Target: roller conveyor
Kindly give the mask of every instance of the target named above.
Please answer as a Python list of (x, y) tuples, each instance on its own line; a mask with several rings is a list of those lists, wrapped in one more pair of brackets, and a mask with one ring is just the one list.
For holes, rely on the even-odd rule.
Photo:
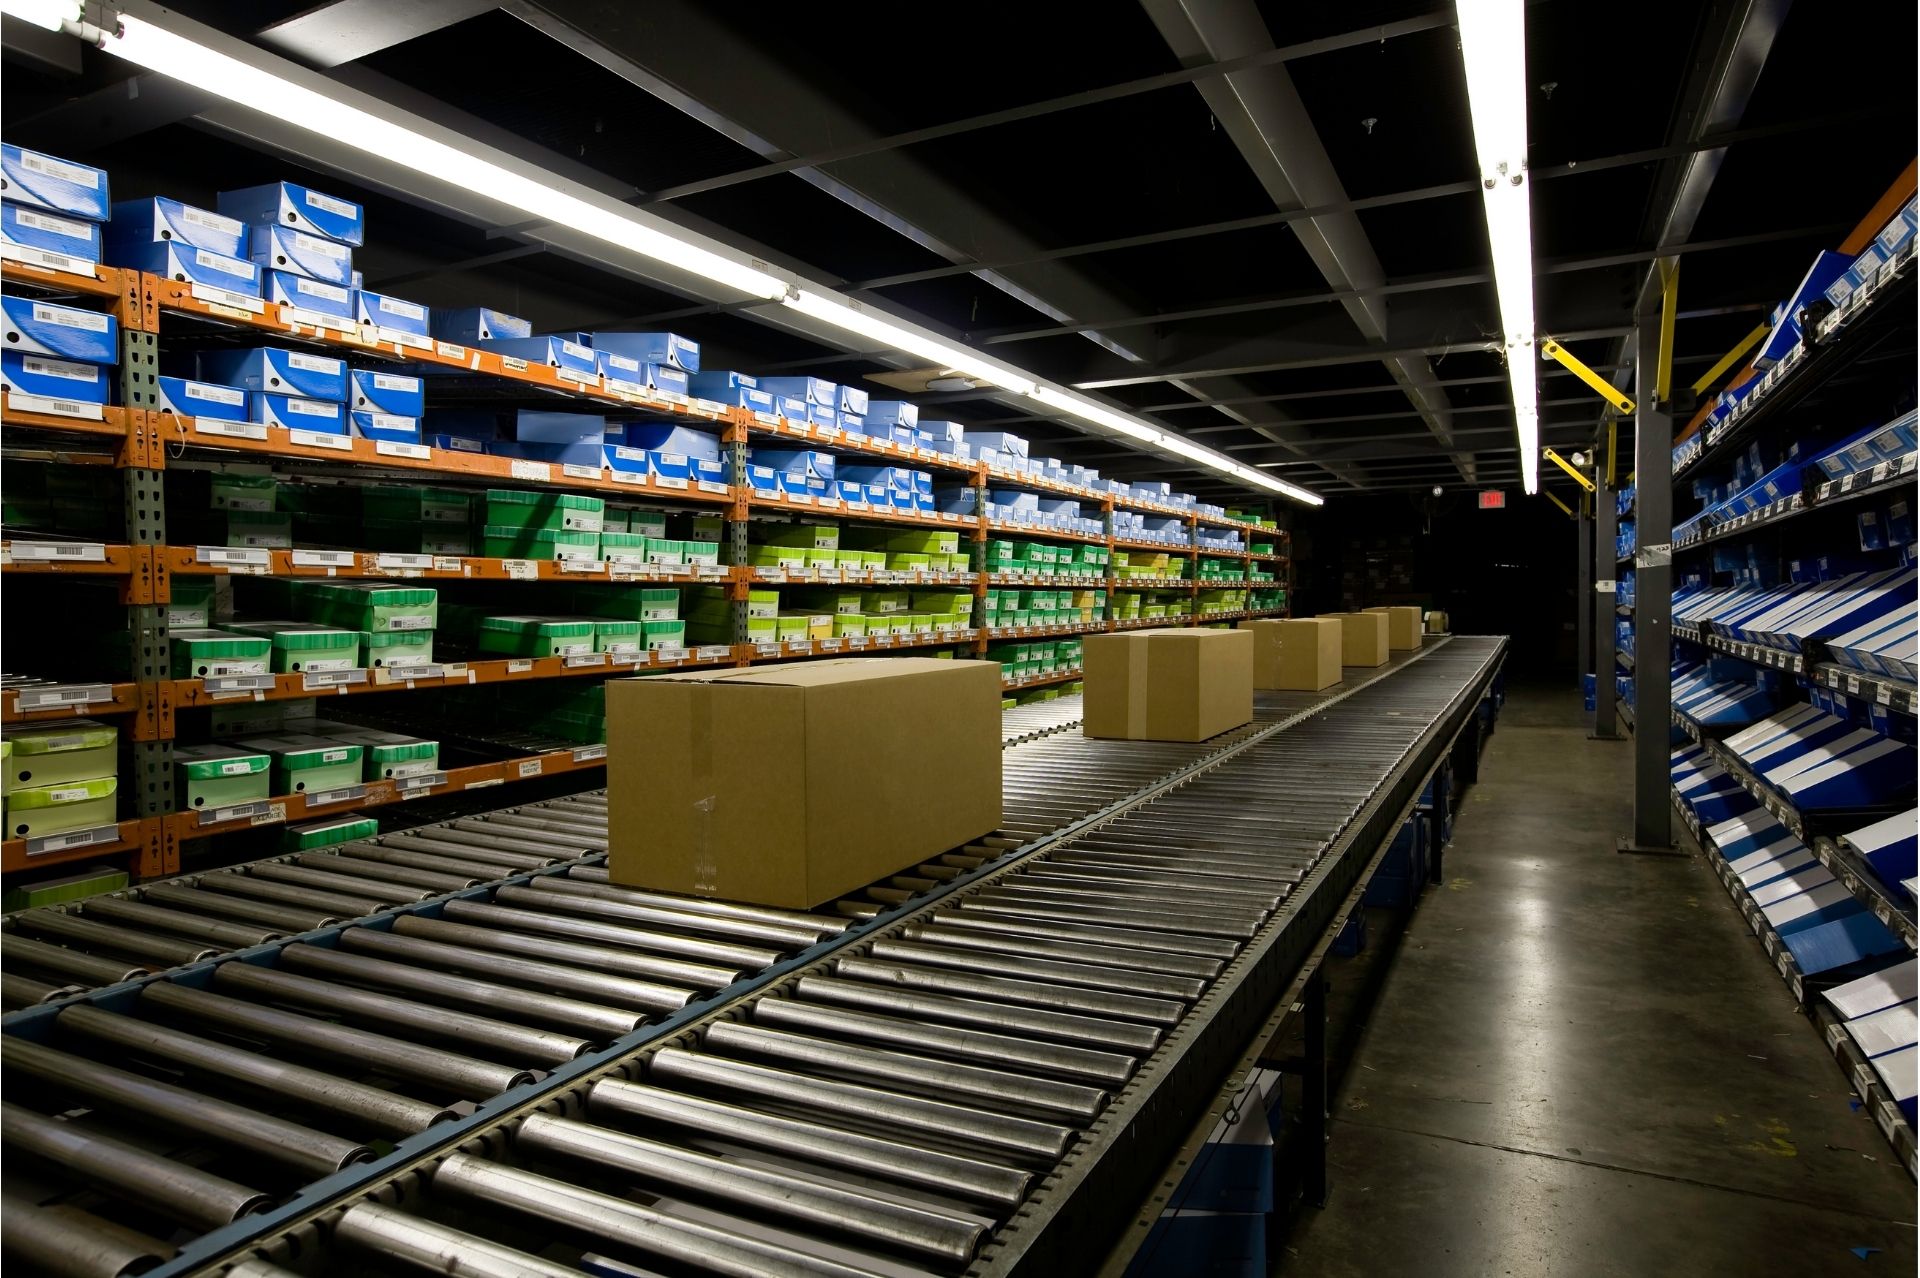
[[(1061, 730), (1009, 746), (1006, 830), (816, 915), (693, 901), (611, 885), (602, 865), (605, 801), (588, 795), (383, 837), (362, 847), (527, 848), (526, 833), (589, 850), (424, 904), (378, 899), (371, 919), (268, 945), (248, 956), (9, 1016), (8, 1098), (39, 1110), (85, 1105), (93, 1131), (274, 1202), (393, 1141), (368, 1176), (415, 1167), (374, 1204), (277, 1209), (260, 1255), (302, 1273), (431, 1271), (456, 1254), (476, 1273), (578, 1273), (604, 1252), (602, 1272), (895, 1273), (1011, 1270), (1045, 1253), (1031, 1236), (1054, 1194), (1138, 1113), (1228, 999), (1254, 986), (1248, 965), (1317, 917), (1303, 910), (1386, 792), (1492, 676), (1499, 641), (1454, 640), (1310, 717), (1266, 697), (1255, 726), (1199, 747), (1091, 741)], [(27, 1151), (35, 1211), (79, 1211), (105, 1223), (95, 1257), (36, 1262), (56, 1273), (90, 1273), (141, 1246), (187, 1273), (222, 1254), (205, 1216), (117, 1191)], [(6, 965), (46, 998), (64, 975), (17, 962), (12, 945), (59, 943), (6, 935)], [(375, 877), (387, 862), (363, 855), (337, 878)]]

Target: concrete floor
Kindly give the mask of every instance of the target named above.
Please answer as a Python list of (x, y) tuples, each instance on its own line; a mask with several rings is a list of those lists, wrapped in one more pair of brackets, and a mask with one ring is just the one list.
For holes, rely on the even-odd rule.
[(1864, 1113), (1854, 1110), (1841, 1072), (1710, 871), (1699, 859), (1616, 855), (1612, 839), (1630, 827), (1631, 744), (1589, 742), (1576, 694), (1514, 689), (1457, 822), (1443, 884), (1420, 903), (1333, 1108), (1332, 1196), (1325, 1210), (1304, 1210), (1279, 1258), (1281, 1272), (1304, 1275), (1709, 1275), (1914, 1274), (1915, 1186)]

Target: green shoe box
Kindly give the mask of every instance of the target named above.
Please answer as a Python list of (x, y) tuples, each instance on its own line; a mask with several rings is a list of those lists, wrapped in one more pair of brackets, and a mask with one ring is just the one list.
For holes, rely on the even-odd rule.
[(115, 824), (117, 778), (108, 776), (41, 786), (17, 786), (5, 797), (7, 832), (14, 837), (31, 838)]
[(179, 802), (184, 810), (211, 810), (268, 799), (271, 779), (271, 756), (265, 752), (227, 743), (213, 743), (194, 746), (176, 746), (174, 753)]
[(306, 622), (264, 621), (233, 623), (234, 631), (267, 638), (272, 645), (271, 668), (276, 673), (312, 672), (319, 673), (360, 668), (360, 631), (338, 629)]
[(269, 672), (272, 646), (269, 640), (261, 637), (214, 629), (198, 630), (175, 630), (169, 635), (173, 677), (178, 678), (265, 674)]
[(431, 630), (358, 632), (363, 655), (368, 668), (420, 666), (433, 664), (434, 659), (433, 642), (434, 636)]
[(75, 720), (52, 725), (16, 727), (6, 732), (6, 767), (0, 790), (9, 792), (18, 787), (41, 787), (116, 775), (118, 728), (90, 720)]
[(378, 823), (374, 818), (358, 815), (288, 826), (283, 832), (282, 845), (285, 850), (292, 851), (314, 850), (373, 837), (379, 833)]
[(485, 616), (479, 623), (478, 648), (479, 652), (516, 657), (543, 657), (577, 655), (594, 651), (595, 632), (594, 623), (586, 619), (524, 615)]
[(605, 506), (603, 499), (582, 494), (539, 491), (487, 490), (484, 495), (484, 522), (490, 531), (497, 526), (534, 530), (591, 532), (596, 534), (601, 531)]
[(364, 747), (357, 743), (320, 736), (299, 734), (273, 737), (256, 737), (237, 743), (240, 747), (269, 754), (272, 758), (272, 788), (274, 794), (318, 793), (359, 784), (362, 779)]

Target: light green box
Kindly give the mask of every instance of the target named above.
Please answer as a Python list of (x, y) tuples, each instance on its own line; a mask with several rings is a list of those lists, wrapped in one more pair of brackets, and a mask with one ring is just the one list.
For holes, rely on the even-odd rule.
[(312, 583), (303, 596), (309, 603), (310, 619), (345, 628), (373, 632), (433, 630), (437, 620), (437, 591), (431, 588), (351, 582)]
[(483, 529), (482, 554), (490, 558), (544, 560), (573, 559), (592, 561), (598, 557), (601, 533), (597, 530), (588, 530), (521, 527), (489, 524)]
[[(646, 648), (650, 651), (656, 650), (682, 648), (686, 646), (686, 623), (678, 621), (650, 621), (643, 623)], [(753, 623), (749, 622), (749, 629), (751, 633)]]
[(864, 611), (870, 614), (890, 614), (907, 612), (911, 605), (911, 598), (908, 592), (900, 591), (869, 591)]
[(211, 479), (211, 509), (230, 512), (237, 511), (259, 513), (276, 511), (276, 497), (279, 487), (279, 481), (271, 474), (215, 473)]
[(330, 627), (308, 622), (263, 621), (232, 623), (233, 631), (267, 638), (272, 645), (271, 668), (275, 673), (320, 673), (361, 668), (359, 631)]
[(832, 619), (833, 636), (837, 638), (844, 637), (865, 637), (869, 632), (869, 620), (866, 616), (835, 613)]
[(623, 654), (636, 653), (643, 650), (644, 639), (641, 621), (600, 618), (594, 622), (594, 651), (606, 653)]
[(837, 615), (857, 615), (862, 611), (864, 596), (862, 591), (809, 590), (796, 593), (795, 599), (809, 608), (819, 612)]
[(603, 530), (599, 538), (600, 557), (610, 562), (646, 563), (649, 540), (644, 535), (620, 531), (609, 531)]
[(0, 791), (26, 786), (44, 786), (116, 775), (118, 730), (115, 726), (82, 719), (52, 725), (16, 727), (6, 732), (6, 764)]
[[(690, 565), (718, 566), (720, 557), (720, 546), (716, 543), (687, 540), (682, 542), (683, 561)], [(830, 560), (828, 566), (833, 566)]]
[(951, 531), (904, 531), (887, 535), (883, 548), (889, 552), (910, 552), (946, 555), (956, 553), (959, 548), (959, 533)]
[(49, 880), (42, 880), (20, 887), (7, 889), (0, 899), (0, 910), (9, 913), (21, 910), (75, 902), (126, 889), (130, 878), (124, 870), (89, 869), (71, 875)]
[(750, 566), (801, 569), (807, 566), (810, 549), (794, 546), (760, 545), (749, 545), (748, 550), (748, 562)]
[(575, 493), (489, 489), (484, 494), (484, 523), (488, 528), (501, 527), (528, 529), (562, 530), (597, 533), (602, 530), (605, 502), (601, 498)]
[(809, 618), (803, 614), (796, 616), (781, 616), (776, 619), (778, 639), (783, 642), (796, 641), (803, 641), (809, 638)]
[(906, 572), (929, 569), (930, 559), (927, 554), (914, 552), (888, 552), (885, 557), (885, 566), (889, 571)]
[(658, 565), (679, 565), (686, 562), (684, 543), (676, 539), (658, 539), (649, 537), (647, 549), (647, 563)]
[(627, 518), (627, 531), (654, 539), (666, 539), (668, 521), (665, 513), (646, 511), (629, 511)]
[(171, 629), (206, 629), (212, 624), (212, 606), (215, 595), (215, 582), (210, 577), (192, 577), (183, 575), (172, 577), (170, 584), (170, 601), (167, 607), (168, 624)]
[(837, 524), (795, 523), (791, 524), (766, 524), (756, 528), (765, 544), (772, 546), (791, 546), (815, 550), (839, 550), (841, 543), (840, 528)]
[(8, 833), (14, 837), (29, 838), (109, 825), (115, 823), (117, 778), (110, 776), (51, 785), (15, 788), (6, 797), (6, 818)]
[(185, 810), (215, 809), (269, 798), (271, 758), (266, 752), (224, 743), (212, 743), (194, 746), (176, 746), (174, 753), (177, 789)]
[(169, 635), (172, 661), (172, 671), (175, 678), (264, 674), (269, 672), (272, 644), (265, 638), (226, 631), (208, 629), (174, 631)]
[(290, 826), (283, 831), (282, 847), (290, 851), (311, 850), (355, 841), (376, 836), (379, 831), (378, 822), (373, 818), (356, 814), (351, 816)]
[[(402, 778), (440, 771), (440, 742), (420, 739), (401, 739), (365, 743), (364, 776), (367, 780)], [(380, 734), (387, 737), (395, 734)]]
[(362, 780), (364, 747), (356, 742), (313, 735), (298, 735), (252, 738), (236, 743), (243, 748), (272, 756), (272, 787), (275, 794), (317, 793), (355, 785)]
[(724, 539), (725, 520), (721, 517), (701, 515), (692, 517), (689, 522), (690, 528), (687, 540), (708, 543), (717, 543)]

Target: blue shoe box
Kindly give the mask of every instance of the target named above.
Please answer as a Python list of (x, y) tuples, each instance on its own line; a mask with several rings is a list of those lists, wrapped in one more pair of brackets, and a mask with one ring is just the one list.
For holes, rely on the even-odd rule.
[(594, 349), (612, 351), (643, 363), (672, 365), (688, 373), (700, 372), (700, 348), (698, 343), (673, 333), (608, 331), (593, 333), (591, 343)]
[(290, 227), (268, 223), (249, 227), (250, 258), (264, 270), (292, 273), (351, 289), (353, 271), (351, 250), (345, 245), (321, 236), (307, 234)]
[(252, 225), (265, 223), (288, 228), (355, 246), (364, 243), (364, 211), (358, 204), (289, 182), (279, 182), (239, 190), (222, 192), (217, 197), (217, 211)]
[(749, 487), (754, 493), (764, 495), (774, 495), (780, 491), (780, 482), (776, 472), (770, 467), (749, 464), (746, 468), (746, 476)]
[(417, 377), (371, 369), (352, 369), (350, 373), (350, 404), (353, 411), (372, 412), (419, 418), (425, 415), (424, 382)]
[(497, 340), (522, 339), (532, 337), (532, 327), (529, 321), (502, 312), (486, 308), (468, 308), (445, 310), (435, 308), (430, 317), (431, 336), (439, 340), (466, 345), (478, 345)]
[(102, 245), (99, 224), (75, 219), (9, 203), (0, 204), (0, 243), (18, 245), (92, 264), (100, 263)]
[(760, 388), (778, 396), (792, 396), (811, 406), (817, 406), (832, 411), (838, 408), (838, 386), (834, 383), (823, 379), (811, 377), (774, 377), (759, 379)]
[(496, 455), (548, 463), (554, 465), (582, 467), (598, 471), (605, 468), (604, 448), (599, 438), (588, 441), (567, 443), (497, 440), (488, 444), (488, 451)]
[(357, 325), (351, 286), (333, 284), (290, 272), (268, 270), (263, 275), (263, 296), (267, 301), (309, 315), (340, 320), (344, 326)]
[(10, 144), (0, 144), (0, 200), (96, 222), (108, 220), (110, 213), (108, 174), (104, 171)]
[(250, 260), (249, 230), (243, 221), (166, 198), (152, 198), (117, 203), (112, 206), (112, 218), (105, 228), (105, 242), (113, 248), (160, 242), (178, 242), (225, 256)]
[(517, 441), (568, 445), (591, 444), (599, 448), (604, 442), (607, 426), (604, 416), (597, 414), (531, 410), (517, 411), (514, 420), (514, 437)]
[(369, 411), (353, 411), (350, 415), (351, 432), (357, 436), (377, 441), (417, 444), (422, 443), (421, 418)]
[(252, 391), (344, 403), (348, 393), (347, 365), (338, 358), (285, 348), (263, 347), (254, 349), (202, 352), (199, 358), (201, 376), (218, 383), (240, 386)]
[(248, 397), (252, 421), (289, 429), (340, 435), (346, 435), (349, 429), (343, 404), (337, 401), (318, 400), (273, 393), (254, 392)]
[(82, 404), (104, 404), (108, 401), (109, 378), (105, 368), (97, 364), (73, 362), (9, 349), (0, 352), (0, 381), (10, 394)]
[(521, 360), (530, 364), (543, 364), (590, 378), (598, 376), (599, 369), (594, 350), (563, 337), (549, 335), (525, 338), (487, 340), (477, 344), (483, 349), (497, 353), (506, 358)]
[(49, 356), (88, 363), (111, 365), (118, 363), (118, 324), (110, 315), (14, 295), (0, 296), (0, 337), (7, 351)]
[(112, 264), (161, 275), (177, 282), (206, 286), (252, 298), (261, 297), (261, 273), (253, 262), (174, 242), (130, 245), (114, 252)]
[(626, 446), (682, 455), (683, 457), (721, 460), (721, 443), (717, 434), (663, 423), (632, 422), (625, 425), (623, 442)]
[(182, 416), (244, 422), (251, 420), (247, 391), (241, 387), (163, 376), (157, 379), (158, 411)]
[(420, 340), (414, 344), (425, 346), (429, 343), (432, 325), (430, 308), (422, 304), (362, 289), (354, 289), (354, 317), (358, 323), (375, 327), (383, 337), (394, 334)]

